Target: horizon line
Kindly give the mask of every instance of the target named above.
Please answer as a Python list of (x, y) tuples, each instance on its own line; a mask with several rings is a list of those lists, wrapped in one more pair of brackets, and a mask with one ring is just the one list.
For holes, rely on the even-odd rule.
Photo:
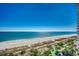
[(54, 31), (63, 32), (76, 32), (76, 30), (72, 31), (74, 30), (0, 30), (0, 32), (56, 32)]

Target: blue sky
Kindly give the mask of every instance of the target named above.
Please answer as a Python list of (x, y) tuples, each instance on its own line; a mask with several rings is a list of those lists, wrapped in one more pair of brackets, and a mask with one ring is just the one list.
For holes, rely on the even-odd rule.
[(42, 4), (37, 3), (33, 3), (29, 4), (31, 3), (20, 4), (16, 3), (17, 4), (0, 4), (0, 30), (36, 30), (34, 31), (39, 30), (45, 30), (43, 31), (48, 30), (50, 30), (55, 31), (53, 30), (61, 31), (65, 30), (63, 31), (75, 31), (76, 29), (76, 21), (77, 17), (76, 12), (76, 5), (72, 3), (73, 4), (70, 4), (66, 3), (68, 4), (62, 3), (64, 4), (59, 3), (61, 4), (55, 3), (50, 3), (52, 4), (46, 3), (40, 3)]

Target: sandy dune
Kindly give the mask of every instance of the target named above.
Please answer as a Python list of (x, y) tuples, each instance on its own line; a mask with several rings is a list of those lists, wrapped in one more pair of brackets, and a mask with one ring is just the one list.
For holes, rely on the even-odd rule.
[(21, 46), (27, 45), (30, 46), (35, 43), (41, 42), (49, 40), (53, 40), (61, 38), (65, 38), (75, 36), (78, 34), (72, 34), (70, 35), (66, 35), (56, 36), (48, 37), (38, 38), (28, 39), (24, 39), (14, 40), (8, 41), (0, 42), (0, 50), (7, 48), (11, 48)]

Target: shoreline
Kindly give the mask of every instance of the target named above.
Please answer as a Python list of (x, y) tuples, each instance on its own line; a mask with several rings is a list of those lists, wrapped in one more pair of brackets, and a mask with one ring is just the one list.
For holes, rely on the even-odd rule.
[(54, 36), (49, 37), (37, 38), (32, 38), (28, 40), (29, 39), (24, 39), (14, 40), (8, 41), (0, 42), (0, 50), (13, 48), (15, 47), (26, 46), (24, 45), (30, 46), (36, 43), (40, 43), (45, 41), (52, 40), (53, 41), (57, 39), (66, 38), (70, 37), (77, 36), (77, 34), (68, 34), (70, 35), (66, 35)]

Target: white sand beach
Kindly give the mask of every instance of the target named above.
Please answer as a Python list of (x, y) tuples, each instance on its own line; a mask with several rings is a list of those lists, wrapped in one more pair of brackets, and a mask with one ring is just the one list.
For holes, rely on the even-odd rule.
[(73, 34), (69, 35), (65, 35), (57, 36), (48, 37), (38, 38), (28, 39), (24, 39), (14, 40), (8, 41), (0, 42), (0, 50), (7, 48), (10, 48), (22, 46), (26, 45), (31, 46), (33, 44), (45, 41), (58, 39), (62, 38), (66, 38), (74, 36), (77, 36), (77, 34)]

